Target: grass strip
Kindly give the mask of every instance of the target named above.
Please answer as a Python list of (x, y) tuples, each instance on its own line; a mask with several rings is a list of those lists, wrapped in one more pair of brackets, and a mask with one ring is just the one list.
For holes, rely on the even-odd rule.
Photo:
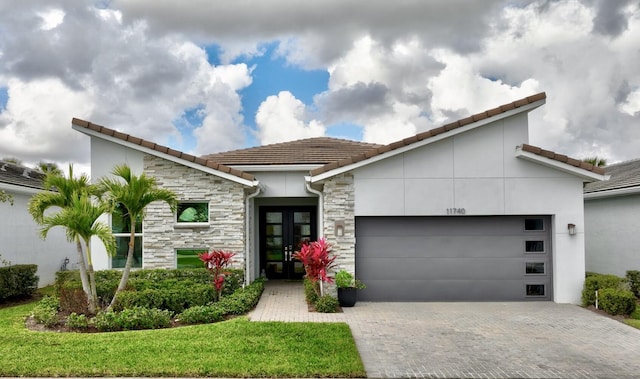
[(147, 376), (172, 377), (364, 377), (366, 374), (348, 325), (341, 323), (311, 323), (251, 322), (242, 317), (219, 323), (167, 329), (101, 333), (63, 333), (30, 331), (24, 327), (24, 318), (35, 304), (29, 304), (0, 309), (0, 376), (64, 377), (97, 376), (143, 377)]

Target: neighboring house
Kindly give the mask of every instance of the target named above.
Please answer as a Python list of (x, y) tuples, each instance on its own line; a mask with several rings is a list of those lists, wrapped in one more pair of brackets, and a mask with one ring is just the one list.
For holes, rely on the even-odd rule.
[[(75, 263), (77, 254), (75, 244), (69, 243), (66, 239), (65, 231), (61, 228), (53, 228), (44, 241), (40, 236), (40, 228), (35, 222), (28, 211), (28, 203), (31, 196), (43, 190), (42, 185), (44, 174), (33, 169), (0, 160), (0, 189), (12, 195), (14, 204), (0, 203), (0, 254), (3, 259), (14, 264), (34, 264), (38, 265), (39, 286), (43, 287), (54, 282), (56, 272), (60, 270), (65, 264), (66, 258)], [(67, 263), (67, 268), (73, 268), (73, 263)]]
[[(579, 303), (585, 274), (583, 183), (606, 179), (602, 169), (528, 144), (528, 112), (544, 104), (547, 96), (542, 92), (385, 146), (327, 138), (313, 138), (197, 157), (82, 120), (73, 119), (72, 128), (90, 136), (93, 178), (108, 175), (114, 164), (127, 163), (136, 171), (156, 177), (160, 186), (176, 191), (181, 203), (177, 213), (171, 213), (167, 205), (160, 203), (151, 205), (140, 228), (143, 248), (137, 252), (141, 267), (184, 267), (197, 263), (196, 252), (213, 248), (235, 251), (249, 282), (261, 274), (271, 278), (300, 278), (303, 268), (290, 257), (302, 241), (325, 237), (333, 246), (340, 267), (355, 273), (368, 287), (360, 293), (365, 301), (550, 300), (562, 303)], [(96, 247), (96, 268), (107, 268), (121, 265), (121, 259), (110, 259)]]
[(609, 165), (603, 169), (611, 178), (607, 181), (590, 183), (586, 184), (584, 189), (585, 209), (585, 224), (586, 270), (593, 272), (615, 274), (624, 277), (627, 270), (640, 270), (640, 159)]

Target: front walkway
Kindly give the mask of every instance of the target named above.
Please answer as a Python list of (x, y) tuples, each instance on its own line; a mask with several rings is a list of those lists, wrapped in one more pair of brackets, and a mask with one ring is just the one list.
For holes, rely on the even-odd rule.
[(339, 314), (308, 313), (304, 298), (302, 284), (270, 281), (257, 307), (249, 316), (252, 321), (323, 322), (345, 322), (349, 324), (368, 375), (376, 378), (640, 378), (640, 331), (577, 306), (549, 302), (467, 303), (387, 303), (361, 302)]

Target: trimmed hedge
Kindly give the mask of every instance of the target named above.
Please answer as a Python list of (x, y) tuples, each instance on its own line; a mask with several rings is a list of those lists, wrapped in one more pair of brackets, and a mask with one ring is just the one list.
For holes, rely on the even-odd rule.
[(238, 290), (233, 294), (223, 298), (219, 301), (205, 306), (196, 306), (187, 309), (177, 317), (180, 322), (187, 324), (208, 323), (220, 321), (227, 315), (239, 315), (247, 313), (256, 306), (264, 289), (264, 279), (260, 278), (244, 288)]
[(336, 313), (339, 305), (338, 299), (332, 296), (327, 294), (319, 298), (315, 303), (315, 311), (322, 313)]
[(37, 270), (37, 265), (33, 264), (22, 264), (18, 265), (15, 265), (0, 267), (0, 303), (8, 299), (24, 297), (30, 297), (37, 290), (39, 278), (36, 274)]
[(636, 307), (636, 298), (632, 291), (613, 288), (605, 288), (598, 290), (599, 308), (612, 315), (628, 315), (634, 312)]
[(626, 272), (626, 277), (628, 281), (630, 289), (634, 294), (637, 298), (640, 298), (640, 271), (635, 270), (631, 270)]
[(584, 306), (595, 305), (595, 291), (608, 288), (617, 289), (621, 289), (623, 284), (625, 283), (625, 279), (611, 274), (590, 274), (585, 280), (584, 288), (582, 294), (582, 302)]
[(91, 319), (91, 323), (100, 331), (114, 331), (129, 330), (152, 329), (165, 328), (170, 325), (172, 313), (166, 310), (152, 309), (141, 307), (128, 308), (120, 312), (101, 312)]
[[(161, 304), (160, 308), (180, 312), (187, 307), (207, 304), (198, 299), (208, 295), (201, 290), (191, 294), (193, 288), (200, 285), (207, 285), (213, 289), (211, 273), (204, 268), (195, 269), (160, 269), (131, 271), (131, 275), (125, 291), (136, 292), (143, 292), (151, 289), (143, 295), (122, 295), (127, 298), (118, 302), (125, 302), (119, 309), (123, 309), (130, 305), (144, 306), (148, 308), (154, 308)], [(109, 304), (118, 286), (122, 273), (118, 270), (102, 270), (95, 273), (96, 289), (99, 300), (99, 305), (105, 306)], [(64, 288), (77, 288), (81, 284), (78, 270), (64, 271), (56, 273), (55, 291), (60, 296)], [(241, 287), (244, 277), (243, 270), (230, 269), (226, 275), (223, 296), (232, 294)], [(144, 302), (143, 298), (149, 298), (149, 303)], [(174, 299), (169, 300), (173, 295)]]

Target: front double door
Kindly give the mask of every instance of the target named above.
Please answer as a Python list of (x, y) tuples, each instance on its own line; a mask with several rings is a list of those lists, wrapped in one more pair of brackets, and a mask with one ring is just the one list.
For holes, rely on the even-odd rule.
[(260, 246), (261, 270), (269, 279), (301, 279), (304, 274), (304, 268), (301, 262), (293, 258), (293, 254), (306, 242), (315, 241), (317, 237), (316, 226), (316, 208), (311, 206), (261, 206), (260, 211)]

